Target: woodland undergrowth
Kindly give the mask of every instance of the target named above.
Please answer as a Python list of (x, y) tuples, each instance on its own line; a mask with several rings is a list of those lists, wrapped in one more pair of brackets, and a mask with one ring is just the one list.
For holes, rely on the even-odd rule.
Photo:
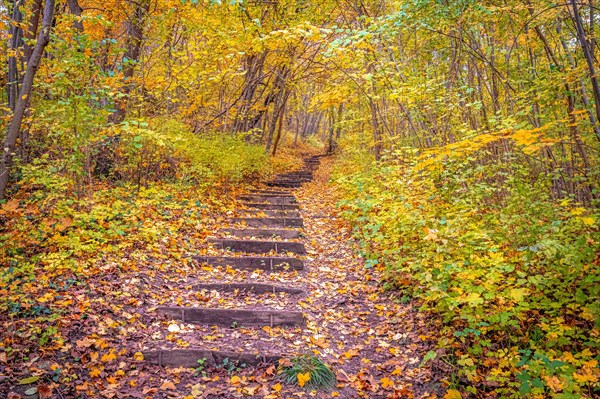
[(438, 349), (427, 354), (424, 361), (431, 361), (446, 377), (451, 387), (479, 396), (522, 397), (526, 396), (568, 398), (593, 397), (600, 393), (598, 380), (599, 332), (600, 234), (598, 227), (600, 215), (566, 197), (551, 198), (551, 178), (542, 176), (532, 180), (528, 170), (517, 161), (517, 148), (501, 162), (478, 163), (486, 155), (485, 148), (464, 157), (445, 156), (432, 165), (428, 159), (404, 148), (388, 154), (377, 164), (355, 148), (342, 153), (334, 181), (345, 193), (340, 205), (343, 215), (353, 223), (355, 233), (369, 267), (381, 267), (386, 271), (386, 288), (402, 291), (405, 301), (415, 300), (433, 318), (442, 318), (444, 326), (438, 337)]

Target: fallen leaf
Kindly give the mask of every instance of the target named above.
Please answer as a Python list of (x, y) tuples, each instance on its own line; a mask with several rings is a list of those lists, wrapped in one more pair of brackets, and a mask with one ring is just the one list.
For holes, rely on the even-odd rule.
[(19, 201), (18, 199), (14, 199), (7, 202), (3, 205), (0, 208), (0, 210), (4, 211), (4, 213), (12, 212), (16, 211), (19, 207)]
[(41, 383), (38, 387), (38, 393), (39, 399), (50, 399), (52, 396), (52, 387), (48, 385), (42, 384)]
[(34, 383), (34, 382), (38, 381), (40, 377), (38, 376), (32, 376), (20, 380), (18, 383), (18, 384), (23, 385)]
[(176, 390), (177, 388), (173, 383), (169, 381), (165, 381), (160, 387), (160, 390), (164, 391), (167, 390)]
[(300, 373), (297, 375), (298, 383), (299, 386), (302, 387), (309, 381), (310, 381), (310, 372), (305, 372), (307, 373)]
[(452, 389), (449, 389), (444, 396), (444, 399), (462, 399), (462, 396), (460, 392), (456, 390)]
[(310, 342), (320, 348), (325, 349), (329, 347), (329, 343), (325, 341), (325, 338), (321, 336), (322, 337), (315, 337), (311, 336), (310, 338)]
[(382, 387), (387, 390), (391, 390), (394, 386), (394, 381), (386, 377), (385, 377), (380, 380), (380, 382)]
[(260, 385), (254, 385), (252, 386), (245, 387), (242, 389), (242, 393), (246, 395), (255, 395), (258, 391), (260, 389)]
[(95, 378), (100, 376), (102, 372), (99, 368), (93, 367), (89, 374), (93, 378)]
[(354, 357), (358, 356), (359, 352), (359, 350), (355, 348), (353, 348), (343, 354), (346, 359), (350, 359), (353, 357)]
[(108, 362), (114, 361), (116, 358), (116, 354), (112, 351), (107, 354), (104, 354), (101, 359), (101, 361), (105, 363)]

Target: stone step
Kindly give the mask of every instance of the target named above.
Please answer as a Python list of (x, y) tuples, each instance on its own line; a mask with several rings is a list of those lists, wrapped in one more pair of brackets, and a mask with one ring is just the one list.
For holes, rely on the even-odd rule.
[(289, 196), (267, 195), (256, 195), (244, 195), (237, 197), (241, 200), (257, 203), (285, 204), (293, 204), (297, 202), (294, 196)]
[(204, 256), (192, 256), (193, 259), (202, 264), (213, 266), (219, 266), (223, 267), (228, 266), (235, 269), (250, 270), (279, 271), (304, 270), (304, 263), (301, 259), (290, 257), (234, 257)]
[(296, 204), (271, 204), (246, 202), (242, 202), (242, 206), (243, 205), (249, 208), (268, 210), (282, 211), (289, 210), (297, 210), (301, 207)]
[(257, 366), (261, 364), (275, 364), (281, 359), (282, 355), (262, 355), (246, 352), (221, 351), (202, 349), (174, 349), (169, 350), (143, 351), (144, 361), (150, 364), (161, 366), (177, 368), (196, 368), (200, 365), (198, 361), (200, 360), (204, 366), (213, 367), (221, 367), (227, 364), (232, 364), (238, 366)]
[(260, 253), (264, 254), (272, 252), (279, 253), (292, 253), (300, 255), (306, 254), (306, 250), (303, 243), (299, 242), (271, 241), (224, 239), (213, 238), (207, 240), (208, 243), (220, 250), (227, 250), (235, 252), (254, 253)]
[(249, 227), (268, 227), (299, 228), (303, 227), (303, 222), (301, 218), (231, 218), (232, 222), (236, 223), (240, 223), (245, 225)]
[(274, 218), (300, 218), (301, 214), (297, 211), (291, 210), (264, 210), (260, 209), (258, 210), (243, 210), (244, 214), (251, 216), (257, 216), (259, 217), (263, 215)]
[(205, 283), (197, 284), (192, 287), (196, 290), (204, 290), (224, 292), (231, 292), (238, 291), (252, 293), (256, 294), (273, 293), (303, 294), (305, 292), (301, 289), (295, 288), (289, 288), (281, 286), (277, 286), (269, 284), (253, 283)]
[(219, 230), (222, 232), (231, 235), (239, 237), (262, 237), (266, 238), (271, 237), (279, 237), (285, 239), (296, 239), (301, 237), (301, 232), (297, 230), (273, 229), (242, 229), (230, 228)]
[(156, 309), (159, 314), (165, 315), (175, 320), (179, 320), (185, 323), (214, 326), (215, 325), (233, 327), (266, 326), (274, 327), (279, 326), (305, 326), (305, 321), (302, 312), (295, 311), (238, 309), (195, 308), (193, 307), (159, 307)]

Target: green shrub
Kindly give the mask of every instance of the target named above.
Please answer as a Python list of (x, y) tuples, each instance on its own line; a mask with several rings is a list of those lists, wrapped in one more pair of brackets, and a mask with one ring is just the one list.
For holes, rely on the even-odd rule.
[(526, 171), (513, 162), (510, 173), (500, 164), (474, 166), (470, 159), (447, 159), (442, 168), (425, 169), (411, 156), (404, 153), (368, 167), (354, 155), (338, 166), (335, 182), (341, 188), (344, 199), (340, 204), (343, 215), (353, 223), (355, 233), (370, 264), (384, 265), (387, 286), (401, 291), (421, 303), (421, 309), (441, 315), (443, 325), (438, 344), (449, 355), (439, 360), (457, 364), (456, 376), (470, 392), (493, 391), (505, 397), (521, 397), (529, 394), (539, 397), (589, 397), (600, 392), (600, 376), (598, 372), (600, 274), (599, 270), (600, 236), (598, 229), (599, 214), (567, 200), (555, 201), (550, 198), (549, 181), (543, 178), (529, 182)]
[(119, 132), (120, 139), (116, 172), (122, 176), (126, 176), (131, 180), (156, 180), (166, 177), (208, 183), (218, 180), (235, 182), (264, 173), (268, 170), (269, 160), (261, 146), (246, 143), (243, 137), (229, 134), (215, 133), (200, 135), (194, 133), (184, 124), (175, 120), (168, 119), (153, 121), (150, 126), (144, 122), (133, 121), (125, 122)]

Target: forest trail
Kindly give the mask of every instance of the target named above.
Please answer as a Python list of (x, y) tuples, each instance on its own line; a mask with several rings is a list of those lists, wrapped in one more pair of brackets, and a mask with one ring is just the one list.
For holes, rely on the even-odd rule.
[[(435, 397), (435, 386), (427, 370), (419, 368), (422, 356), (430, 347), (421, 315), (382, 292), (376, 268), (366, 269), (363, 261), (353, 250), (350, 228), (336, 216), (335, 194), (328, 185), (329, 160), (325, 159), (323, 166), (312, 173), (319, 163), (312, 160), (306, 161), (306, 169), (299, 173), (280, 175), (265, 188), (240, 196), (239, 212), (229, 220), (232, 224), (214, 233), (205, 252), (196, 257), (197, 270), (186, 277), (165, 275), (162, 284), (172, 288), (166, 296), (159, 296), (145, 314), (150, 333), (142, 333), (129, 343), (131, 352), (141, 351), (145, 357), (139, 373), (144, 376), (146, 394), (168, 397), (219, 398), (239, 397), (278, 398), (298, 397), (387, 398)], [(277, 374), (279, 358), (309, 353), (323, 360), (336, 374), (336, 387), (330, 392), (321, 392), (282, 383)]]
[[(11, 359), (0, 357), (0, 396), (29, 399), (54, 397), (111, 398), (287, 398), (306, 397), (329, 398), (435, 398), (441, 389), (429, 366), (421, 367), (424, 354), (433, 349), (435, 324), (394, 294), (383, 291), (378, 265), (368, 267), (357, 253), (349, 224), (337, 215), (338, 194), (329, 182), (333, 160), (324, 157), (321, 162), (308, 160), (306, 170), (278, 175), (272, 182), (245, 193), (234, 186), (222, 194), (223, 201), (205, 206), (193, 192), (167, 193), (158, 201), (156, 193), (140, 191), (137, 196), (145, 207), (122, 218), (133, 226), (130, 234), (118, 235), (111, 252), (103, 252), (99, 263), (89, 265), (77, 274), (58, 268), (26, 283), (16, 278), (10, 287), (10, 301), (23, 304), (2, 320)], [(283, 381), (280, 371), (297, 355), (310, 355), (326, 363), (335, 374), (335, 386), (330, 390), (312, 390), (309, 379), (300, 385)], [(110, 213), (122, 212), (123, 201), (115, 200)], [(39, 299), (30, 306), (25, 299), (36, 295)]]

